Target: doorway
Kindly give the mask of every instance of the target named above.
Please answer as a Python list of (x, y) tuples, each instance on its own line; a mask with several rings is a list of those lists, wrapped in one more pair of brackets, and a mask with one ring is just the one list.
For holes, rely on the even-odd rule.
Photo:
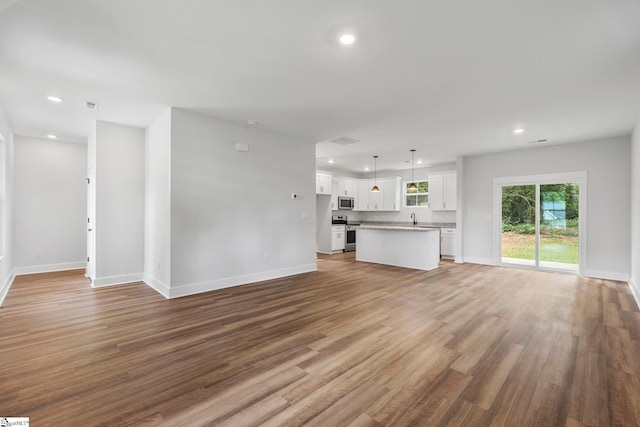
[(494, 180), (496, 191), (496, 238), (497, 244), (496, 263), (500, 265), (579, 273), (584, 266), (585, 252), (586, 173), (571, 173), (522, 177), (502, 178)]

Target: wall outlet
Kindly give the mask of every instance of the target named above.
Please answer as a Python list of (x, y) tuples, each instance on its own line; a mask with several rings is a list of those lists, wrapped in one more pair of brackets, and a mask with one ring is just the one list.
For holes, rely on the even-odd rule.
[(301, 214), (301, 218), (304, 219), (309, 219), (309, 212), (302, 212)]
[(264, 263), (268, 262), (268, 256), (269, 255), (265, 254), (263, 256), (263, 262), (266, 262)]
[(35, 253), (35, 257), (37, 258), (41, 258), (42, 256), (42, 250), (36, 250)]
[(291, 199), (294, 200), (298, 198), (298, 195), (295, 193), (291, 193)]

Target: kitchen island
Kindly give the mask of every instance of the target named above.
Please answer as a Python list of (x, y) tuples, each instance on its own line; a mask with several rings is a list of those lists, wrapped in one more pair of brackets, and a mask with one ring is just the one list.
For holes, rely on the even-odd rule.
[(440, 229), (436, 228), (415, 226), (364, 225), (358, 228), (356, 246), (356, 261), (362, 261), (425, 270), (431, 270), (438, 267), (440, 256)]

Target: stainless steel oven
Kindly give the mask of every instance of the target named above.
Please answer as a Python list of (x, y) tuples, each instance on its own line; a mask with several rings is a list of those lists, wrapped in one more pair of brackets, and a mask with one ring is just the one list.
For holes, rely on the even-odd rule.
[(346, 237), (345, 240), (345, 252), (351, 251), (355, 251), (356, 249), (356, 231), (358, 227), (357, 225), (346, 225), (345, 230)]
[(344, 252), (352, 251), (356, 251), (356, 230), (359, 224), (348, 224), (348, 220), (347, 216), (343, 215), (332, 215), (332, 225), (345, 225), (345, 245)]

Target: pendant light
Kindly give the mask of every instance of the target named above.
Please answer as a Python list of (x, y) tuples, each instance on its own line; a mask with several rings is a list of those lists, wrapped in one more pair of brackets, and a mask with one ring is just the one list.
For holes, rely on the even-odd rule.
[(373, 156), (374, 160), (374, 185), (371, 190), (373, 192), (379, 192), (380, 190), (378, 186), (377, 185), (377, 160), (378, 156), (376, 155)]
[(412, 157), (411, 165), (412, 169), (411, 181), (407, 188), (407, 189), (412, 190), (417, 190), (418, 187), (417, 186), (414, 180), (414, 165), (415, 149), (411, 149)]

